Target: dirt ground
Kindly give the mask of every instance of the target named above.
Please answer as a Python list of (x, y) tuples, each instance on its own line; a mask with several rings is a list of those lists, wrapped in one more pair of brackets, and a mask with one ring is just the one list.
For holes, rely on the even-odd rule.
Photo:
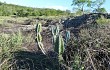
[[(33, 21), (21, 23), (16, 23), (10, 22), (12, 23), (8, 22), (10, 23), (3, 23), (6, 25), (1, 25), (0, 28), (0, 33), (10, 34), (15, 33), (16, 33), (20, 30), (22, 32), (23, 36), (29, 36), (29, 34), (32, 38), (34, 40), (36, 36), (36, 34), (35, 30), (36, 24), (30, 24), (35, 20), (37, 19), (33, 19)], [(55, 21), (54, 19), (54, 21), (50, 20), (43, 20), (42, 18), (41, 22), (43, 25), (41, 34), (43, 39), (43, 44), (46, 50), (49, 51), (47, 50), (52, 50), (52, 37), (51, 39), (52, 35), (51, 37), (51, 31), (48, 29), (50, 29), (49, 25), (55, 25), (53, 24), (58, 23), (58, 20)], [(24, 42), (22, 46), (23, 48), (29, 51), (36, 51), (37, 49), (37, 43), (34, 41), (33, 41), (29, 43)], [(46, 24), (43, 24), (44, 21)], [(5, 26), (8, 25), (10, 26)], [(39, 19), (38, 21), (40, 21)]]

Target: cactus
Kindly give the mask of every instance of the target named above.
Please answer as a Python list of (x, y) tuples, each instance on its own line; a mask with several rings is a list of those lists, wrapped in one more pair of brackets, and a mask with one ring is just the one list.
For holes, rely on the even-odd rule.
[(42, 41), (42, 37), (40, 33), (37, 33), (36, 37), (37, 41), (37, 42), (41, 42)]
[(54, 50), (56, 52), (60, 55), (62, 55), (64, 51), (64, 41), (61, 35), (59, 35), (56, 39)]
[(42, 27), (41, 23), (38, 23), (36, 26), (36, 30), (35, 28), (36, 33), (40, 33), (42, 31)]
[(64, 41), (62, 37), (59, 33), (59, 26), (57, 25), (56, 27), (52, 27), (52, 30), (53, 40), (52, 40), (54, 48), (54, 51), (58, 53), (58, 57), (59, 61), (63, 60), (62, 55), (64, 51)]
[(58, 56), (59, 62), (62, 61), (63, 61), (63, 59), (62, 55), (64, 52), (64, 41), (61, 35), (58, 35), (58, 37), (56, 37), (56, 43), (55, 41), (54, 51), (57, 52)]
[(56, 39), (59, 34), (59, 26), (57, 25), (56, 27), (52, 26), (51, 30), (53, 38), (52, 37), (52, 41), (53, 45), (55, 45)]
[(43, 45), (42, 41), (42, 37), (40, 33), (42, 31), (42, 27), (41, 23), (38, 23), (36, 26), (36, 30), (35, 28), (36, 34), (36, 40), (38, 47), (38, 49), (42, 51), (44, 55), (45, 53), (46, 55), (46, 52)]
[(69, 40), (70, 38), (70, 31), (66, 31), (65, 40), (66, 45)]
[(59, 26), (57, 25), (56, 27), (52, 26), (52, 35), (58, 35), (59, 33)]

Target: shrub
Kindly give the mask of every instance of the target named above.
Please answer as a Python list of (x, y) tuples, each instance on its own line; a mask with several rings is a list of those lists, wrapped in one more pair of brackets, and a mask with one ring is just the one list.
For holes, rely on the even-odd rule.
[(23, 41), (23, 37), (21, 33), (19, 32), (16, 34), (13, 33), (12, 35), (6, 34), (0, 34), (0, 51), (1, 49), (0, 54), (1, 55), (0, 59), (5, 58), (7, 58), (11, 55), (10, 52), (16, 51), (21, 49), (22, 41)]
[(75, 70), (87, 70), (85, 69), (94, 70), (99, 70), (97, 69), (101, 70), (103, 69), (104, 70), (109, 69), (109, 63), (107, 62), (110, 62), (110, 60), (107, 59), (110, 59), (109, 51), (110, 41), (110, 36), (109, 31), (110, 33), (110, 28), (105, 28), (107, 27), (101, 28), (100, 27), (102, 26), (98, 25), (98, 28), (85, 28), (81, 29), (79, 33), (78, 34), (79, 37), (77, 38), (76, 39), (73, 35), (67, 46), (65, 52), (65, 56), (64, 54), (65, 61), (67, 65), (68, 66)]
[(95, 21), (99, 24), (106, 24), (110, 23), (110, 19), (108, 19), (103, 16), (102, 16)]

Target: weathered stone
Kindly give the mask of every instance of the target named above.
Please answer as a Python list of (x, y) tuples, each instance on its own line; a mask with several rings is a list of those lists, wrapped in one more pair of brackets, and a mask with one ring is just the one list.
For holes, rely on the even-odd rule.
[(72, 27), (77, 28), (85, 24), (92, 24), (96, 23), (96, 19), (101, 18), (99, 17), (103, 16), (108, 19), (110, 18), (110, 14), (106, 13), (105, 14), (103, 13), (91, 13), (89, 14), (85, 14), (81, 16), (79, 16), (72, 18), (67, 18), (63, 23), (64, 27), (67, 28)]

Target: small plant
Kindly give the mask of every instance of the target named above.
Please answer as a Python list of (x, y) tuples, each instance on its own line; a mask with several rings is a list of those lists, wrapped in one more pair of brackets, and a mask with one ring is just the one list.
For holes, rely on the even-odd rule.
[(42, 54), (46, 54), (46, 52), (43, 45), (42, 41), (42, 37), (40, 33), (41, 33), (42, 29), (42, 27), (41, 23), (38, 23), (35, 30), (36, 32), (36, 41), (38, 46), (38, 50), (40, 50), (44, 53)]
[(19, 32), (15, 34), (14, 32), (12, 35), (6, 34), (2, 33), (4, 34), (0, 34), (0, 46), (2, 49), (2, 53), (6, 52), (4, 53), (8, 52), (7, 53), (11, 51), (12, 53), (12, 51), (16, 51), (16, 50), (20, 49), (23, 41), (23, 37), (20, 31)]
[[(8, 64), (8, 62), (12, 57), (13, 54), (11, 53), (14, 52), (18, 51), (23, 50), (21, 46), (22, 46), (23, 40), (24, 38), (21, 32), (20, 31), (18, 32), (15, 34), (16, 33), (9, 34), (1, 33), (0, 36), (0, 63), (1, 61), (0, 66), (0, 70), (7, 70), (7, 67), (9, 67), (4, 64)], [(3, 66), (5, 69), (2, 69)]]
[(109, 24), (110, 23), (110, 19), (108, 19), (103, 16), (102, 16), (95, 21), (99, 24)]

